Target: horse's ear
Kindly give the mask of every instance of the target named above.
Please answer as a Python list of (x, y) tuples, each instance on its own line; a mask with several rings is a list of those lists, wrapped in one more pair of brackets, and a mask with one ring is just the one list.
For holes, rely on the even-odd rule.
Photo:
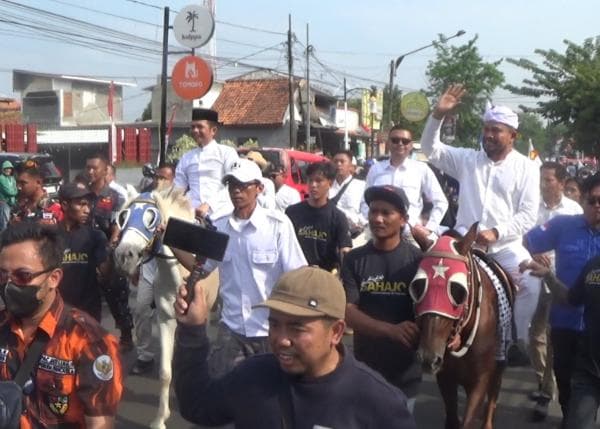
[(455, 247), (457, 252), (462, 255), (466, 255), (470, 249), (475, 240), (477, 236), (478, 228), (478, 221), (472, 225), (468, 231), (461, 240), (457, 241)]
[(423, 252), (427, 251), (434, 243), (434, 241), (428, 238), (429, 234), (424, 228), (417, 228), (410, 226), (411, 233), (413, 237)]
[(131, 184), (127, 184), (126, 187), (127, 192), (128, 196), (128, 199), (132, 199), (136, 198), (139, 194), (139, 193)]

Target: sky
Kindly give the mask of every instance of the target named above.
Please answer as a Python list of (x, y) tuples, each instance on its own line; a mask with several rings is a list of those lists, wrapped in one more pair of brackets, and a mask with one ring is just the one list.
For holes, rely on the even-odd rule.
[[(306, 26), (309, 25), (309, 42), (313, 53), (309, 65), (311, 79), (340, 97), (343, 92), (342, 80), (346, 76), (349, 88), (375, 86), (382, 88), (389, 81), (389, 62), (398, 56), (431, 43), (440, 33), (449, 36), (463, 29), (466, 34), (449, 42), (458, 46), (478, 35), (477, 47), (485, 62), (491, 62), (506, 58), (526, 58), (539, 63), (542, 58), (534, 53), (534, 49), (565, 51), (564, 38), (580, 44), (587, 38), (598, 36), (597, 18), (600, 14), (600, 2), (596, 0), (506, 0), (502, 2), (475, 0), (368, 0), (214, 0), (216, 4), (216, 27), (211, 50), (203, 47), (199, 56), (213, 52), (219, 59), (215, 62), (217, 80), (227, 79), (253, 70), (249, 65), (287, 71), (286, 50), (288, 15), (292, 18), (294, 70), (297, 75), (305, 75)], [(0, 95), (19, 97), (12, 88), (12, 69), (22, 69), (40, 72), (90, 76), (136, 84), (124, 91), (124, 115), (127, 122), (139, 118), (151, 95), (144, 89), (155, 83), (161, 69), (160, 51), (164, 6), (171, 8), (171, 24), (178, 10), (193, 2), (186, 0), (0, 0), (0, 45), (4, 54), (0, 68)], [(405, 58), (397, 72), (395, 84), (405, 91), (427, 88), (426, 64), (434, 58), (435, 49), (429, 48)], [(514, 108), (521, 104), (534, 107), (536, 101), (500, 90), (494, 95), (493, 104), (506, 104)], [(500, 67), (508, 83), (518, 85), (528, 76), (526, 72), (504, 61)], [(183, 51), (170, 31), (171, 51)], [(182, 54), (173, 54), (168, 56), (170, 69)], [(91, 44), (103, 44), (101, 50)], [(84, 32), (85, 39), (77, 38)]]

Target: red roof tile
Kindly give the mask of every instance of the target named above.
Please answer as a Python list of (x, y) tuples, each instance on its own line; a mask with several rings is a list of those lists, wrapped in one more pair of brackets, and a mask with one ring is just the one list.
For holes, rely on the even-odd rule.
[(288, 79), (262, 79), (260, 80), (238, 80), (225, 82), (222, 90), (212, 107), (219, 113), (219, 119), (225, 126), (229, 125), (240, 126), (255, 125), (270, 126), (283, 125), (284, 117), (288, 107)]

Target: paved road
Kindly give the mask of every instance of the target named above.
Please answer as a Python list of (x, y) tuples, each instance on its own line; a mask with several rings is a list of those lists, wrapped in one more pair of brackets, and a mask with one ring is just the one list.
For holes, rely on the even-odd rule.
[[(527, 399), (527, 394), (535, 388), (535, 382), (532, 370), (528, 368), (510, 368), (505, 375), (497, 413), (496, 428), (523, 429), (527, 428), (538, 429), (551, 429), (558, 428), (560, 423), (560, 411), (557, 402), (551, 403), (549, 419), (542, 423), (533, 423), (529, 421), (533, 403)], [(156, 369), (152, 374), (141, 376), (128, 376), (125, 383), (124, 396), (119, 408), (116, 427), (120, 429), (138, 429), (145, 428), (154, 416), (158, 400), (157, 396), (158, 388), (158, 378)], [(416, 407), (416, 417), (419, 428), (443, 428), (444, 415), (442, 403), (434, 380), (426, 375)], [(196, 427), (181, 418), (177, 410), (174, 395), (171, 404), (173, 412), (167, 423), (168, 428), (185, 429)], [(135, 359), (134, 353), (127, 353), (123, 358), (125, 369), (129, 369)], [(109, 329), (113, 327), (114, 323), (105, 307), (103, 325)], [(461, 395), (461, 406), (464, 406), (464, 395)], [(158, 345), (158, 339), (155, 332), (154, 337)]]

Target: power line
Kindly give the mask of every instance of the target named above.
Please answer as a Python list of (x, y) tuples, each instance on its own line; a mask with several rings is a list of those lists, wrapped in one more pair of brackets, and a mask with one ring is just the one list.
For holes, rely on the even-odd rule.
[(147, 3), (143, 1), (139, 0), (126, 0), (126, 1), (137, 4), (152, 8), (158, 9), (159, 10), (163, 10), (163, 8), (159, 6)]

